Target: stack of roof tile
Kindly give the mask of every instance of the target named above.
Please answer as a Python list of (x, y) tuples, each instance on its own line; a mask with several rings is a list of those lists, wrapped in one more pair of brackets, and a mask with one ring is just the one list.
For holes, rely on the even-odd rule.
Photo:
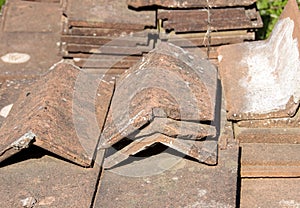
[(236, 43), (242, 42), (246, 40), (254, 40), (255, 38), (254, 28), (262, 27), (262, 21), (255, 5), (256, 0), (247, 0), (229, 1), (221, 0), (215, 1), (207, 0), (209, 1), (202, 0), (198, 1), (194, 0), (187, 0), (183, 1), (179, 0), (169, 0), (165, 1), (157, 0), (128, 0), (128, 5), (135, 8), (147, 8), (151, 5), (151, 8), (156, 8), (157, 16), (159, 23), (158, 27), (161, 29), (160, 38), (164, 39), (183, 47), (205, 47), (204, 50), (211, 59), (217, 59), (216, 47), (220, 45)]
[(300, 14), (296, 1), (290, 0), (286, 6), (281, 18), (275, 26), (271, 36), (268, 40), (258, 42), (244, 43), (227, 46), (222, 46), (219, 51), (221, 60), (219, 69), (224, 90), (227, 106), (227, 118), (235, 122), (235, 136), (242, 144), (243, 150), (242, 161), (242, 176), (251, 177), (264, 177), (262, 176), (275, 177), (296, 177), (300, 176), (300, 163), (298, 155), (300, 148), (300, 133), (299, 129), (300, 125), (299, 96), (299, 77), (300, 69), (299, 54), (300, 48), (296, 41), (300, 38), (299, 34), (300, 24), (299, 20)]
[(255, 7), (255, 0), (241, 1), (220, 1), (212, 3), (209, 1), (157, 1), (143, 0), (139, 1), (123, 0), (119, 1), (115, 0), (111, 1), (105, 0), (86, 0), (80, 3), (74, 0), (70, 0), (65, 3), (64, 10), (64, 26), (61, 41), (61, 52), (65, 58), (73, 58), (77, 66), (94, 72), (119, 74), (134, 65), (140, 58), (143, 53), (146, 53), (153, 48), (158, 38), (164, 41), (169, 41), (181, 47), (202, 47), (209, 57), (216, 59), (217, 55), (215, 47), (219, 45), (242, 42), (246, 40), (254, 40), (255, 36), (254, 29), (262, 26), (262, 22), (259, 14)]
[[(64, 57), (74, 58), (75, 64), (90, 71), (94, 71), (102, 73), (107, 73), (107, 68), (112, 73), (119, 73), (127, 69), (139, 60), (143, 52), (147, 52), (153, 48), (153, 42), (148, 42), (148, 34), (150, 31), (145, 30), (145, 28), (154, 28), (156, 24), (155, 11), (143, 11), (139, 12), (128, 9), (127, 5), (125, 0), (86, 0), (79, 2), (75, 0), (71, 0), (66, 2), (64, 10), (64, 24), (63, 33), (61, 39), (61, 50)], [(123, 60), (126, 55), (127, 57)]]

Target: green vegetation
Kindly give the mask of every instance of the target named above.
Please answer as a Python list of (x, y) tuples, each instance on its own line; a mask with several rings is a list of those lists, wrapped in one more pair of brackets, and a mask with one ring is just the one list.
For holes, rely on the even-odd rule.
[(1, 6), (5, 3), (5, 0), (0, 0), (0, 8), (1, 10)]
[[(281, 13), (288, 0), (258, 0), (257, 2), (257, 6), (260, 12), (261, 16), (263, 20), (264, 26), (262, 29), (258, 30), (257, 37), (259, 39), (264, 39), (268, 38)], [(299, 6), (299, 4), (300, 0), (297, 0)]]

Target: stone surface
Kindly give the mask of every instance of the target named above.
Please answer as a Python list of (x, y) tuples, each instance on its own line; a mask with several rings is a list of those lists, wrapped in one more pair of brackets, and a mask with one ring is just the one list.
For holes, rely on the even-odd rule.
[(295, 22), (288, 17), (279, 21), (275, 27), (270, 38), (265, 41), (238, 44), (220, 47), (219, 52), (220, 68), (220, 74), (225, 94), (226, 102), (227, 118), (231, 120), (264, 119), (282, 117), (291, 117), (295, 114), (299, 104), (299, 88), (297, 84), (300, 71), (299, 53), (297, 45), (293, 36)]
[(300, 190), (300, 185), (299, 187), (300, 179), (298, 178), (292, 178), (288, 179), (286, 178), (282, 179), (274, 178), (268, 179), (243, 179), (242, 182), (241, 199), (241, 203), (240, 207), (243, 208), (259, 208), (257, 207), (272, 208), (276, 207), (281, 208), (288, 208), (299, 207), (300, 203), (300, 198), (299, 194)]
[[(84, 166), (90, 166), (94, 158), (94, 152), (105, 120), (113, 90), (114, 84), (103, 80), (99, 80), (99, 76), (91, 76), (84, 73), (70, 64), (64, 63), (59, 63), (50, 70), (50, 72), (32, 85), (24, 90), (14, 105), (9, 115), (3, 124), (0, 130), (1, 134), (1, 141), (0, 145), (1, 153), (1, 161), (27, 147), (32, 143), (69, 160)], [(23, 146), (23, 141), (26, 142)], [(15, 142), (18, 142), (17, 147)]]
[(251, 144), (241, 144), (242, 149), (241, 160), (241, 177), (300, 177), (300, 157), (299, 153), (300, 149), (300, 144), (255, 144)]

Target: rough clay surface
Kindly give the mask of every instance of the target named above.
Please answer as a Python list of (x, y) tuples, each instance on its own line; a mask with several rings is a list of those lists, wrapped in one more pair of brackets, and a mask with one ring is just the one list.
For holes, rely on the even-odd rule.
[(265, 41), (239, 44), (221, 47), (219, 51), (220, 65), (220, 73), (225, 95), (227, 105), (226, 108), (228, 112), (227, 117), (232, 120), (255, 119), (278, 117), (290, 117), (294, 115), (299, 104), (300, 89), (297, 83), (299, 83), (300, 64), (298, 46), (297, 48), (298, 40), (293, 38), (294, 21), (288, 18), (279, 21), (275, 27), (271, 37)]

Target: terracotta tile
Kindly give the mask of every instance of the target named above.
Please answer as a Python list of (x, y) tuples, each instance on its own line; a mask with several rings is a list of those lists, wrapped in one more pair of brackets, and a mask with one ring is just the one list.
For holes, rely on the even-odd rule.
[(107, 28), (130, 29), (139, 29), (143, 30), (145, 26), (155, 26), (156, 23), (155, 18), (155, 11), (144, 11), (138, 12), (128, 9), (126, 2), (126, 0), (88, 0), (83, 1), (79, 5), (76, 0), (72, 0), (68, 1), (67, 8), (65, 12), (68, 18), (68, 24), (71, 26), (96, 27)]
[(1, 196), (0, 207), (22, 207), (22, 200), (32, 197), (36, 202), (33, 207), (44, 207), (51, 208), (58, 207), (67, 208), (72, 207), (77, 208), (90, 207), (98, 180), (98, 176), (101, 169), (97, 163), (93, 168), (83, 168), (63, 160), (48, 152), (33, 145), (32, 149), (27, 149), (7, 160), (0, 169), (1, 174), (0, 183), (1, 183), (0, 190)]
[[(216, 9), (212, 8), (208, 11), (207, 9), (187, 10), (158, 10), (157, 18), (162, 21), (162, 27), (166, 30), (173, 30), (176, 32), (186, 32), (207, 31), (209, 26), (212, 31), (231, 30), (243, 29), (252, 28), (260, 28), (263, 24), (259, 14), (256, 9), (247, 9), (243, 7), (231, 8), (226, 8)], [(210, 24), (207, 22), (210, 21)], [(210, 18), (210, 20), (207, 19)]]
[(235, 136), (238, 141), (242, 143), (282, 143), (295, 144), (299, 144), (300, 142), (300, 133), (299, 128), (290, 128), (286, 127), (282, 128), (242, 128), (235, 126)]
[[(298, 77), (299, 72), (298, 49), (292, 37), (294, 27), (297, 23), (290, 19), (286, 18), (278, 22), (274, 29), (270, 38), (265, 41), (259, 41), (248, 43), (244, 43), (220, 47), (219, 52), (220, 65), (219, 69), (226, 100), (226, 110), (228, 111), (227, 118), (231, 120), (264, 119), (282, 117), (291, 117), (295, 114), (299, 104), (299, 91), (295, 77)], [(273, 67), (272, 63), (276, 63)]]
[(53, 33), (59, 33), (61, 30), (61, 19), (62, 11), (59, 4), (48, 3), (44, 3), (31, 1), (9, 1), (6, 5), (7, 9), (4, 20), (3, 27), (3, 32), (30, 32)]
[(59, 40), (59, 34), (56, 35), (44, 33), (0, 33), (0, 39), (6, 41), (1, 41), (0, 44), (1, 51), (0, 54), (0, 77), (6, 79), (18, 79), (27, 78), (38, 77), (42, 75), (47, 72), (50, 67), (62, 58), (58, 54), (59, 52), (57, 44)]
[(157, 155), (143, 159), (136, 157), (133, 163), (126, 163), (118, 167), (103, 172), (99, 189), (97, 193), (94, 207), (109, 207), (113, 203), (115, 208), (122, 207), (236, 207), (237, 173), (237, 168), (238, 148), (219, 151), (219, 164), (216, 166), (208, 166), (189, 160), (182, 158), (183, 155), (174, 153), (169, 149)]
[(206, 32), (201, 32), (177, 34), (173, 33), (161, 33), (159, 37), (163, 40), (167, 40), (172, 43), (178, 46), (183, 47), (193, 47), (197, 46), (206, 47), (205, 50), (210, 44), (211, 48), (211, 49), (214, 54), (212, 57), (217, 58), (218, 54), (216, 50), (216, 47), (223, 45), (238, 43), (240, 43), (246, 41), (255, 40), (255, 34), (246, 30), (235, 30), (231, 31), (212, 31), (210, 34), (210, 43), (208, 43), (208, 40)]
[(298, 110), (295, 116), (287, 118), (277, 118), (271, 119), (253, 120), (249, 120), (241, 121), (237, 122), (237, 126), (243, 128), (298, 128), (300, 125), (300, 111)]
[(271, 144), (253, 143), (251, 144), (242, 144), (241, 165), (241, 176), (244, 177), (300, 177), (300, 157), (299, 153), (300, 149), (300, 144)]
[(131, 6), (136, 8), (140, 7), (151, 6), (155, 6), (153, 5), (160, 6), (170, 8), (191, 8), (196, 7), (201, 8), (209, 6), (214, 7), (236, 6), (248, 6), (255, 3), (257, 1), (255, 0), (225, 0), (211, 0), (207, 1), (191, 0), (183, 0), (185, 1), (177, 0), (162, 0), (128, 0), (127, 3)]
[(22, 90), (35, 81), (34, 79), (24, 79), (20, 80), (7, 80), (3, 81), (2, 85), (0, 89), (0, 127), (5, 119), (7, 117), (6, 114), (10, 112), (11, 107), (17, 100), (22, 91)]
[(84, 73), (70, 64), (63, 63), (59, 63), (52, 68), (49, 73), (23, 91), (19, 98), (14, 105), (9, 115), (1, 127), (1, 160), (2, 160), (18, 152), (22, 149), (29, 147), (32, 143), (57, 154), (69, 160), (84, 166), (90, 166), (94, 158), (94, 153), (100, 133), (102, 129), (112, 94), (114, 84), (104, 81), (98, 82), (99, 76), (92, 76)]
[[(185, 137), (189, 140), (199, 140), (207, 136), (214, 137), (212, 133), (215, 127), (211, 124), (203, 125), (199, 121), (206, 121), (211, 122), (215, 116), (215, 104), (217, 85), (216, 69), (207, 60), (187, 52), (180, 48), (168, 43), (162, 43), (159, 47), (148, 54), (142, 60), (120, 77), (115, 92), (105, 128), (101, 137), (100, 148), (107, 148), (115, 144), (125, 138), (135, 139), (140, 137), (146, 142), (145, 147), (157, 142), (163, 143), (199, 160), (198, 154), (202, 148), (193, 148), (184, 141), (180, 139)], [(162, 135), (148, 140), (147, 136), (155, 133), (161, 133)], [(173, 120), (186, 121), (191, 123), (179, 122), (169, 122)], [(185, 149), (194, 150), (198, 153), (196, 155)], [(214, 159), (217, 155), (214, 149), (213, 155)], [(183, 131), (189, 129), (189, 134)], [(142, 130), (141, 136), (138, 130)], [(173, 127), (177, 131), (172, 131)], [(139, 142), (140, 146), (144, 142)], [(178, 140), (172, 141), (178, 137)], [(188, 128), (182, 127), (183, 126), (188, 126)], [(204, 161), (202, 157), (200, 161)]]
[[(300, 29), (300, 12), (299, 10), (297, 1), (293, 0), (288, 0), (286, 5), (285, 6), (285, 7), (281, 14), (280, 19), (289, 18), (293, 20), (295, 24), (294, 26), (293, 37), (299, 39)], [(300, 46), (298, 43), (298, 48), (300, 52)]]
[(241, 202), (241, 208), (256, 208), (260, 207), (269, 208), (280, 207), (278, 208), (298, 207), (300, 204), (300, 198), (299, 194), (300, 190), (300, 185), (299, 187), (300, 180), (299, 178), (283, 179), (270, 178), (270, 179), (242, 179)]

